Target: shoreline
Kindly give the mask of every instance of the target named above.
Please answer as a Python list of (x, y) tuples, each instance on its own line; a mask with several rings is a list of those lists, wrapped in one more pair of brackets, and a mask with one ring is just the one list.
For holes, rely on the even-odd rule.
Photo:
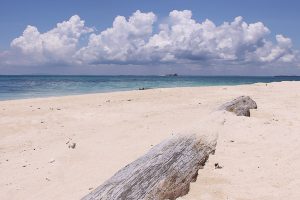
[(202, 88), (206, 88), (225, 87), (246, 86), (250, 85), (254, 85), (258, 84), (259, 85), (264, 84), (283, 83), (287, 82), (288, 83), (300, 82), (300, 81), (276, 81), (272, 82), (263, 82), (251, 83), (247, 83), (235, 85), (210, 85), (196, 86), (192, 86), (166, 87), (148, 88), (141, 90), (139, 88), (135, 89), (124, 90), (101, 92), (84, 93), (76, 94), (72, 94), (53, 96), (45, 96), (26, 98), (6, 99), (1, 99), (0, 97), (0, 103), (3, 102), (15, 101), (30, 100), (39, 100), (55, 98), (78, 97), (82, 96), (108, 94), (126, 93), (129, 92), (138, 92), (152, 90), (159, 90), (178, 89), (187, 89)]
[(139, 90), (139, 88), (165, 88), (188, 87), (226, 86), (239, 85), (245, 85), (259, 83), (267, 83), (285, 81), (300, 81), (300, 77), (292, 76), (213, 76), (178, 76), (174, 77), (150, 76), (8, 76), (10, 77), (5, 76), (0, 78), (0, 86), (1, 90), (0, 97), (0, 101), (22, 99), (54, 97), (89, 94), (102, 93), (106, 93), (122, 91), (128, 91)]
[[(185, 134), (193, 132), (204, 134), (217, 134), (219, 137), (215, 155), (210, 157), (204, 169), (199, 170), (198, 180), (191, 184), (190, 192), (180, 199), (188, 200), (227, 199), (279, 199), (299, 200), (300, 194), (297, 189), (300, 185), (299, 152), (295, 151), (300, 144), (299, 136), (300, 124), (300, 82), (277, 82), (232, 86), (184, 87), (172, 88), (161, 88), (148, 90), (89, 94), (72, 96), (54, 97), (0, 101), (0, 199), (46, 199), (79, 199), (109, 178), (121, 168), (143, 155), (154, 145), (174, 134)], [(242, 95), (249, 95), (258, 103), (258, 109), (251, 111), (251, 118), (238, 117), (226, 112), (214, 112), (220, 105)], [(75, 148), (69, 148), (69, 143), (77, 143)], [(215, 163), (220, 165), (223, 169), (215, 169)]]

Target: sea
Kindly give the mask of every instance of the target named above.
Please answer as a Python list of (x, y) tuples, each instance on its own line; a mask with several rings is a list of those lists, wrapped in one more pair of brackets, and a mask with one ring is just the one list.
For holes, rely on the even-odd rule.
[(259, 83), (265, 83), (285, 81), (300, 81), (300, 76), (80, 76), (78, 75), (74, 76), (66, 75), (68, 76), (61, 75), (57, 76), (51, 75), (0, 75), (0, 100), (24, 99), (29, 98), (60, 96), (96, 93), (101, 93), (119, 91), (126, 91), (144, 89), (182, 87), (221, 86), (237, 85)]

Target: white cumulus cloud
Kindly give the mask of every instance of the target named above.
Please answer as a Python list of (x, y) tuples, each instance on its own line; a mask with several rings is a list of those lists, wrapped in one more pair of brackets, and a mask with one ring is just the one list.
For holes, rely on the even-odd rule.
[(227, 61), (244, 63), (255, 62), (265, 63), (278, 62), (292, 62), (295, 58), (291, 40), (281, 35), (277, 35), (275, 44), (266, 38), (271, 32), (262, 22), (247, 24), (241, 16), (237, 17), (231, 22), (224, 22), (222, 25), (218, 26), (208, 19), (201, 23), (192, 18), (192, 12), (188, 10), (180, 11), (175, 10), (170, 13), (166, 23), (158, 24), (160, 30), (156, 33), (153, 33), (153, 25), (156, 18), (153, 13), (142, 13), (139, 11), (135, 12), (127, 21), (124, 17), (117, 17), (114, 22), (112, 27), (102, 32), (98, 35), (94, 34), (91, 35), (88, 45), (79, 50), (76, 56), (81, 62), (90, 63), (118, 63), (129, 64), (153, 62), (172, 62), (176, 63), (191, 62), (197, 62), (214, 63), (214, 61)]
[(247, 54), (248, 58), (247, 58), (249, 61), (256, 60), (264, 63), (277, 62), (287, 63), (296, 61), (297, 59), (297, 51), (293, 50), (292, 46), (292, 42), (290, 38), (285, 37), (282, 35), (276, 35), (276, 43), (274, 44), (270, 41), (264, 40), (264, 41), (263, 45), (255, 49), (256, 50)]
[[(1, 56), (5, 63), (36, 65), (58, 63), (85, 65), (117, 64), (128, 65), (156, 64), (157, 63), (186, 64), (213, 65), (217, 63), (227, 64), (248, 65), (270, 65), (274, 63), (286, 63), (295, 64), (299, 59), (299, 53), (293, 47), (291, 39), (282, 35), (276, 35), (273, 42), (270, 38), (271, 32), (262, 22), (250, 23), (245, 22), (241, 16), (236, 17), (232, 22), (224, 22), (220, 26), (207, 19), (202, 22), (193, 19), (191, 11), (187, 10), (180, 11), (176, 10), (170, 12), (168, 17), (159, 23), (157, 21), (157, 16), (151, 12), (144, 13), (138, 10), (129, 17), (119, 16), (115, 18), (111, 27), (100, 32), (96, 32), (92, 29), (85, 26), (84, 21), (77, 15), (72, 16), (69, 20), (58, 24), (55, 28), (44, 33), (40, 33), (36, 26), (27, 26), (22, 35), (11, 42), (11, 49)], [(88, 43), (79, 45), (80, 38), (88, 33)]]
[(78, 15), (74, 15), (67, 21), (62, 22), (57, 24), (55, 28), (45, 33), (40, 33), (36, 27), (30, 25), (24, 30), (23, 35), (15, 39), (11, 43), (11, 49), (18, 51), (23, 55), (23, 59), (27, 59), (25, 61), (33, 64), (48, 63), (64, 62), (68, 63), (73, 61), (73, 56), (77, 50), (77, 46), (79, 38), (84, 34), (92, 31), (92, 29), (85, 27), (84, 22)]
[(143, 13), (138, 10), (127, 20), (124, 16), (117, 16), (114, 21), (112, 27), (104, 31), (99, 34), (91, 34), (87, 47), (84, 47), (78, 51), (76, 57), (80, 60), (84, 62), (93, 63), (112, 63), (131, 62), (142, 61), (143, 59), (141, 52), (143, 48), (147, 43), (149, 38), (152, 34), (153, 30), (153, 24), (156, 20), (156, 16), (152, 12), (148, 13)]

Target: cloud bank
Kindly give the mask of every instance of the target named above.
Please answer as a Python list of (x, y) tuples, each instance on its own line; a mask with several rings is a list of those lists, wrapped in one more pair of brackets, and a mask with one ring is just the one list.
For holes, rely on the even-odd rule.
[(82, 35), (93, 31), (91, 28), (85, 27), (84, 22), (78, 15), (74, 15), (67, 21), (61, 22), (63, 23), (58, 23), (56, 27), (49, 31), (45, 33), (40, 33), (36, 27), (28, 25), (21, 36), (15, 39), (11, 43), (11, 51), (21, 56), (20, 60), (16, 61), (24, 64), (33, 64), (58, 63), (71, 63), (75, 61), (73, 57), (77, 50), (79, 39)]
[[(72, 16), (69, 20), (58, 24), (55, 28), (44, 33), (40, 33), (37, 27), (27, 26), (22, 35), (11, 42), (10, 49), (0, 54), (1, 63), (5, 65), (52, 65), (56, 64), (71, 65), (87, 65), (98, 66), (112, 64), (124, 65), (185, 64), (189, 64), (201, 66), (230, 65), (256, 65), (263, 66), (288, 64), (298, 67), (299, 52), (293, 48), (291, 39), (279, 34), (271, 38), (271, 31), (261, 22), (247, 24), (240, 16), (235, 18), (232, 22), (228, 22), (218, 25), (207, 19), (201, 23), (192, 18), (192, 12), (188, 10), (180, 11), (175, 10), (169, 13), (169, 16), (160, 23), (157, 22), (157, 17), (153, 12), (144, 13), (138, 10), (128, 18), (119, 15), (114, 19), (112, 27), (100, 32), (86, 26), (84, 21), (77, 15)], [(80, 40), (84, 36), (89, 38), (86, 44)]]

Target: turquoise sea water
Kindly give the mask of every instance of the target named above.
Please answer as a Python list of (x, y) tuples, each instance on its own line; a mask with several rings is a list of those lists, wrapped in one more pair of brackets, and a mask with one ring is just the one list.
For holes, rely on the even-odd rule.
[(174, 77), (162, 76), (0, 76), (0, 100), (21, 99), (27, 98), (42, 97), (56, 96), (80, 94), (95, 93), (104, 92), (119, 91), (136, 90), (140, 88), (158, 88), (175, 87), (206, 86), (229, 85), (233, 85), (248, 84), (262, 82), (267, 83), (281, 81), (300, 81), (300, 77), (296, 76), (265, 77), (225, 76), (178, 76)]

